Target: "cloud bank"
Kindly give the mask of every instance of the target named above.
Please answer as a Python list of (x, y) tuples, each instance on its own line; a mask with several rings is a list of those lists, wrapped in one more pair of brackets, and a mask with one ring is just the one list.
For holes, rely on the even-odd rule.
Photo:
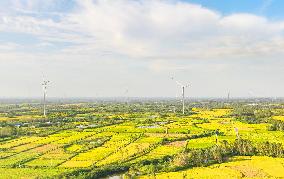
[[(39, 62), (35, 61), (39, 59), (42, 67), (47, 63), (63, 63), (57, 61), (69, 61), (69, 63), (83, 63), (97, 65), (103, 68), (115, 70), (115, 65), (121, 66), (120, 71), (131, 71), (127, 75), (131, 75), (133, 67), (141, 71), (141, 77), (145, 73), (183, 73), (188, 70), (196, 72), (205, 70), (214, 73), (228, 70), (236, 67), (240, 69), (244, 66), (250, 70), (247, 66), (255, 70), (263, 70), (268, 63), (272, 69), (283, 70), (284, 34), (284, 21), (274, 21), (267, 18), (247, 13), (237, 13), (226, 15), (199, 5), (177, 0), (141, 0), (137, 1), (131, 0), (75, 0), (71, 4), (64, 0), (48, 0), (43, 2), (38, 0), (12, 0), (7, 3), (11, 7), (0, 14), (0, 34), (18, 34), (22, 40), (9, 38), (0, 42), (0, 63), (10, 60), (21, 61), (32, 60), (35, 65)], [(155, 91), (153, 95), (159, 96)], [(211, 95), (218, 95), (217, 92)]]

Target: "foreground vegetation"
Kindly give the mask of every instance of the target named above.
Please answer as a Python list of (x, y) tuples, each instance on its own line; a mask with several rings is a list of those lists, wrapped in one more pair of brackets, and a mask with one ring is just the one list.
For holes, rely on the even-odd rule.
[[(284, 149), (284, 106), (281, 102), (263, 101), (203, 101), (187, 103), (186, 114), (181, 116), (180, 106), (176, 101), (154, 101), (110, 102), (105, 101), (82, 103), (52, 103), (48, 105), (48, 116), (43, 118), (40, 104), (34, 103), (0, 104), (0, 171), (0, 178), (100, 178), (115, 175), (127, 178), (258, 178), (283, 177)], [(173, 110), (175, 105), (177, 110)]]

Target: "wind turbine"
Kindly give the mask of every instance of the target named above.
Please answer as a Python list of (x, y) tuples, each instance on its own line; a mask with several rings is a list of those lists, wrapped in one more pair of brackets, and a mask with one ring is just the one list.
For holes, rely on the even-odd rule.
[(46, 99), (47, 91), (48, 83), (50, 83), (50, 81), (43, 79), (43, 84), (42, 82), (43, 90), (43, 114), (45, 118), (46, 116)]
[[(183, 84), (178, 81), (176, 81), (177, 85), (181, 87), (182, 89), (182, 113), (185, 114), (185, 88), (189, 87), (189, 84), (183, 85), (185, 84)], [(173, 79), (175, 78), (171, 77), (172, 80), (175, 80)]]
[(124, 93), (124, 95), (126, 99), (126, 103), (129, 104), (129, 95), (128, 97), (129, 89), (127, 87)]
[(227, 95), (227, 99), (229, 103), (230, 100), (230, 90)]

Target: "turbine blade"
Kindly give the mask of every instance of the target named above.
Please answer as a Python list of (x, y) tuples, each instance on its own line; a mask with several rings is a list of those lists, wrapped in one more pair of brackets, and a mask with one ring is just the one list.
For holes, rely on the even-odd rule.
[(184, 85), (177, 81), (175, 82), (182, 87), (184, 86)]

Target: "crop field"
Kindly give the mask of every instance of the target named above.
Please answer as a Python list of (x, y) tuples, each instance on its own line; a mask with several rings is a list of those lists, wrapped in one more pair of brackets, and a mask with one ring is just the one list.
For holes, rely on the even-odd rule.
[(158, 103), (149, 102), (128, 104), (115, 102), (109, 103), (102, 103), (50, 104), (48, 116), (44, 118), (40, 113), (41, 105), (30, 106), (26, 104), (14, 105), (0, 105), (1, 136), (0, 145), (0, 178), (103, 178), (113, 176), (124, 178), (248, 178), (284, 178), (284, 151), (283, 147), (284, 143), (284, 107), (281, 103), (271, 104), (268, 109), (266, 104), (260, 102), (257, 106), (250, 106), (246, 103), (233, 102), (229, 103), (222, 102), (206, 103), (188, 103), (188, 108), (184, 116), (180, 111), (174, 112), (169, 110), (171, 103), (166, 101)]
[[(209, 178), (213, 179), (217, 178), (221, 178), (225, 179), (230, 178), (283, 178), (284, 176), (284, 164), (283, 166), (284, 159), (282, 158), (261, 157), (257, 156), (250, 157), (246, 157), (240, 156), (242, 157), (234, 157), (229, 161), (225, 163), (220, 164), (216, 164), (208, 167), (198, 167), (190, 169), (177, 172), (161, 173), (154, 177), (158, 179), (171, 178)], [(139, 179), (150, 178), (149, 176), (140, 176)]]

